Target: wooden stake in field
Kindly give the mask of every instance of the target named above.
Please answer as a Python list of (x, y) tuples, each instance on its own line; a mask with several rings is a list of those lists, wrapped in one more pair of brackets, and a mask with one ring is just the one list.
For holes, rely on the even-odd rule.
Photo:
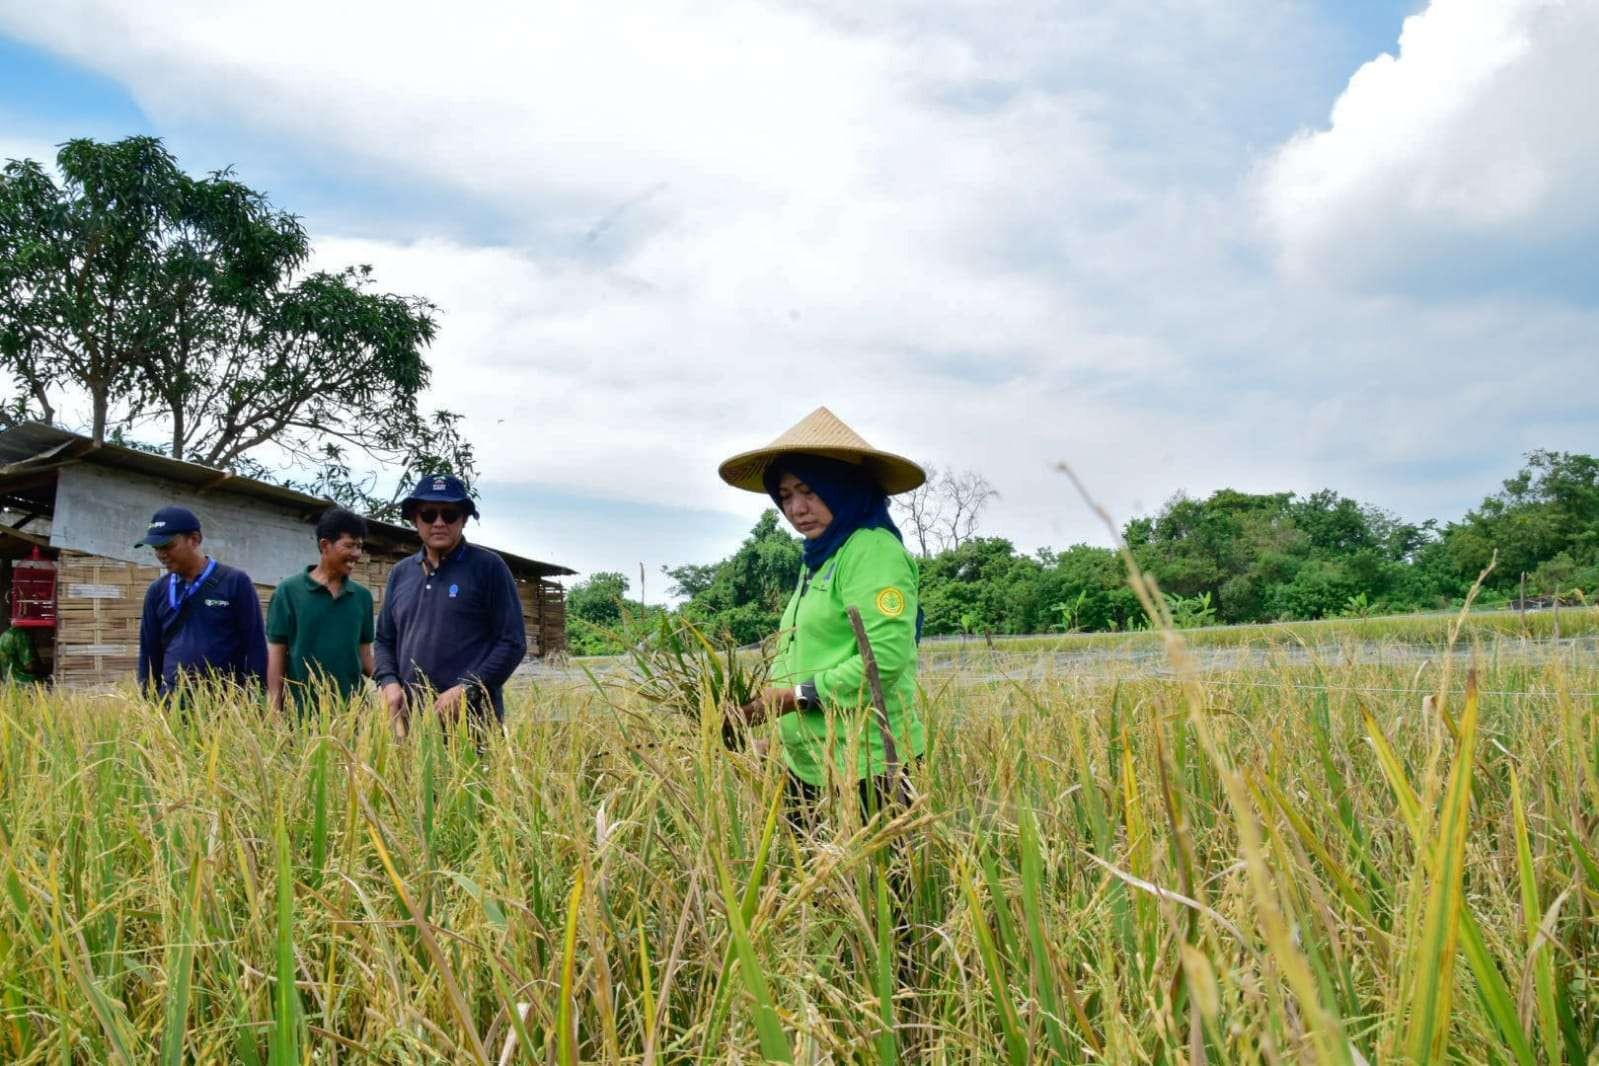
[(885, 698), (880, 674), (869, 638), (866, 632), (859, 609), (851, 604), (847, 609), (861, 655), (871, 697), (875, 720), (881, 735), (888, 778), (889, 796), (897, 795), (897, 780), (900, 766), (895, 742), (887, 715)]

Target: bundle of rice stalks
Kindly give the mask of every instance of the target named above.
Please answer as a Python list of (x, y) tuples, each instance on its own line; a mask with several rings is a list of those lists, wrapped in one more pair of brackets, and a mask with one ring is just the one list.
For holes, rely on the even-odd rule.
[(631, 691), (657, 706), (679, 714), (698, 724), (707, 705), (729, 714), (723, 725), (723, 739), (731, 749), (742, 746), (742, 724), (733, 710), (758, 698), (768, 683), (770, 660), (767, 647), (743, 651), (729, 635), (714, 638), (688, 619), (663, 616), (653, 630), (631, 645), (630, 654), (633, 668)]

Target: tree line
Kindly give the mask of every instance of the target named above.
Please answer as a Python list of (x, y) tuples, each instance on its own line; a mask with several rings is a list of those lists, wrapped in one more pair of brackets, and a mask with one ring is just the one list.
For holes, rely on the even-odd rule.
[[(1179, 625), (1234, 624), (1412, 612), (1458, 606), (1482, 571), (1495, 561), (1478, 602), (1489, 607), (1520, 601), (1586, 603), (1599, 591), (1599, 460), (1590, 455), (1539, 450), (1526, 455), (1523, 468), (1458, 521), (1413, 523), (1335, 492), (1255, 494), (1223, 489), (1201, 499), (1179, 493), (1153, 515), (1134, 518), (1120, 532), (1139, 567), (1156, 578)], [(1004, 537), (979, 535), (978, 520), (992, 491), (978, 474), (939, 475), (917, 506), (922, 514), (945, 516), (924, 524), (908, 513), (909, 501), (896, 509), (910, 549), (921, 556), (921, 598), (928, 635), (1125, 631), (1148, 626), (1117, 550), (1088, 544), (1025, 553)], [(766, 511), (734, 553), (719, 562), (664, 568), (681, 615), (708, 631), (750, 644), (774, 632), (799, 575), (801, 548), (775, 511)], [(573, 586), (568, 597), (569, 636), (576, 655), (617, 652), (633, 626), (653, 623), (667, 609), (630, 600), (627, 575), (606, 571)], [(952, 534), (947, 520), (960, 514)]]

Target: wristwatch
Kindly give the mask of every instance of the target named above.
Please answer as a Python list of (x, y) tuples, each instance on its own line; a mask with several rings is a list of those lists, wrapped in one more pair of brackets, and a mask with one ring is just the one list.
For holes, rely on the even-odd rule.
[(820, 702), (819, 695), (813, 682), (805, 682), (796, 685), (794, 689), (795, 708), (804, 711), (818, 709)]

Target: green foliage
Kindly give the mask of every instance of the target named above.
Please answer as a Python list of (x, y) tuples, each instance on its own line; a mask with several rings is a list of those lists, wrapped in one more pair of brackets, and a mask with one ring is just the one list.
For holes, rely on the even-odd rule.
[(1079, 620), (1087, 600), (1087, 590), (1082, 588), (1073, 602), (1058, 602), (1052, 605), (1052, 609), (1060, 613), (1061, 621), (1057, 626), (1062, 632), (1075, 632), (1081, 628)]
[(1172, 624), (1179, 629), (1192, 629), (1215, 625), (1216, 614), (1209, 591), (1193, 596), (1185, 597), (1170, 593), (1165, 594), (1166, 605), (1172, 619)]
[(583, 581), (575, 584), (567, 594), (566, 603), (568, 617), (584, 621), (597, 626), (616, 628), (622, 624), (623, 601), (630, 586), (628, 578), (620, 572), (595, 572)]
[[(223, 169), (200, 179), (184, 173), (158, 138), (137, 136), (106, 144), (82, 137), (65, 143), (57, 157), (60, 185), (35, 161), (11, 162), (0, 173), (0, 366), (19, 383), (19, 394), (4, 401), (4, 418), (54, 420), (58, 409), (87, 406), (93, 438), (136, 444), (148, 430), (168, 455), (264, 477), (291, 465), (314, 472), (298, 485), (359, 509), (391, 518), (398, 491), (424, 469), (447, 469), (471, 478), (475, 458), (452, 412), (427, 413), (418, 404), (430, 378), (423, 352), (435, 335), (434, 307), (422, 298), (375, 292), (370, 267), (302, 273), (312, 251), (300, 221)], [(385, 472), (356, 471), (351, 462)]]
[(737, 550), (728, 559), (710, 566), (686, 566), (665, 572), (675, 580), (677, 589), (693, 593), (682, 608), (683, 615), (717, 638), (727, 637), (742, 645), (757, 643), (777, 630), (784, 607), (798, 581), (803, 555), (801, 541), (784, 530), (776, 510), (766, 510)]
[(1528, 574), (1528, 592), (1546, 595), (1585, 581), (1590, 592), (1599, 573), (1599, 460), (1592, 456), (1539, 450), (1528, 454), (1526, 466), (1448, 532), (1447, 554), (1457, 573), (1480, 571), (1497, 550), (1499, 562), (1488, 586), (1508, 590), (1518, 587), (1522, 573)]
[(709, 590), (716, 577), (717, 566), (713, 564), (685, 564), (675, 568), (662, 567), (662, 572), (672, 579), (673, 583), (669, 589), (671, 595), (685, 599), (692, 599)]
[(607, 655), (621, 653), (636, 644), (667, 612), (660, 606), (650, 607), (626, 597), (631, 583), (623, 573), (611, 571), (601, 571), (592, 574), (569, 589), (565, 598), (568, 623), (568, 650), (575, 655)]
[[(1485, 606), (1504, 606), (1519, 590), (1520, 574), (1526, 571), (1528, 596), (1560, 595), (1566, 604), (1591, 602), (1599, 588), (1599, 460), (1583, 455), (1534, 451), (1524, 469), (1458, 523), (1410, 523), (1326, 489), (1306, 496), (1219, 491), (1204, 499), (1176, 496), (1155, 515), (1136, 518), (1125, 526), (1124, 538), (1143, 571), (1156, 579), (1181, 627), (1381, 615), (1455, 607), (1497, 547), (1501, 562), (1478, 601)], [(1148, 626), (1116, 550), (1084, 544), (1027, 555), (1003, 537), (976, 537), (921, 560), (921, 599), (927, 636), (1128, 631)], [(767, 512), (735, 555), (721, 563), (667, 568), (676, 594), (689, 597), (684, 612), (712, 632), (730, 633), (746, 645), (773, 633), (799, 568), (800, 544), (782, 530), (776, 512)]]
[(1346, 600), (1340, 616), (1350, 618), (1370, 618), (1374, 612), (1366, 593), (1362, 591)]

